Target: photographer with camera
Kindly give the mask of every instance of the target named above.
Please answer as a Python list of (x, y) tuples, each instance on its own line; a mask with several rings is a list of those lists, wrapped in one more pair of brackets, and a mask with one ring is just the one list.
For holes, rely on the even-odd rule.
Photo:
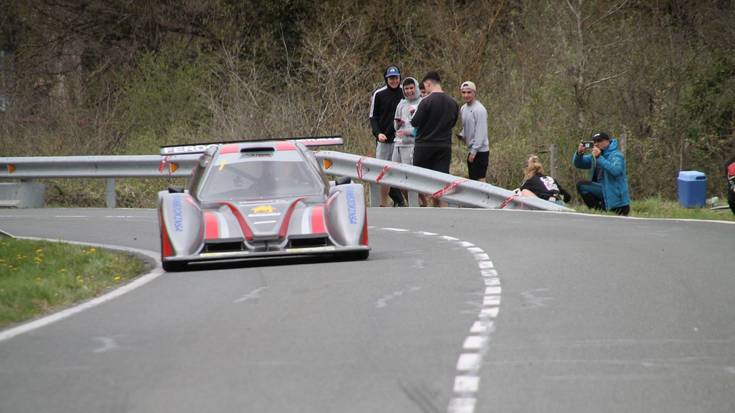
[(591, 141), (584, 141), (580, 143), (573, 157), (573, 164), (577, 169), (590, 169), (590, 179), (577, 182), (577, 190), (587, 206), (591, 208), (612, 211), (620, 215), (628, 216), (630, 210), (629, 205), (630, 203), (625, 160), (618, 148), (618, 140), (612, 139), (606, 132), (600, 132), (593, 135)]

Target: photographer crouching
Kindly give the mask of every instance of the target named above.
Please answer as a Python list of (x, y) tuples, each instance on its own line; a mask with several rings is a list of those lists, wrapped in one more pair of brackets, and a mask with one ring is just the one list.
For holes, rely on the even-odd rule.
[(618, 150), (618, 141), (604, 132), (593, 134), (592, 141), (584, 141), (580, 143), (573, 157), (573, 164), (577, 169), (590, 169), (590, 179), (577, 182), (577, 189), (585, 204), (590, 208), (610, 211), (626, 216), (630, 213), (630, 203), (626, 169), (624, 155)]

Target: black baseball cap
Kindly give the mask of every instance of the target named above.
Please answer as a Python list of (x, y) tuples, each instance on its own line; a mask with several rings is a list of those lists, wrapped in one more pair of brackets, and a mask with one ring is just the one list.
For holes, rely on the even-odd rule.
[(594, 142), (598, 142), (604, 140), (611, 140), (610, 136), (605, 132), (599, 132), (594, 134), (593, 133), (592, 139)]

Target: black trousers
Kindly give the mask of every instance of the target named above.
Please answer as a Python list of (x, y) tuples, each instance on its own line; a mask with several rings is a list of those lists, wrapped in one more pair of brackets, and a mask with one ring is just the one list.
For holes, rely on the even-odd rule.
[(389, 196), (394, 203), (394, 206), (398, 207), (402, 207), (406, 206), (406, 203), (402, 193), (398, 188), (391, 187), (389, 191)]

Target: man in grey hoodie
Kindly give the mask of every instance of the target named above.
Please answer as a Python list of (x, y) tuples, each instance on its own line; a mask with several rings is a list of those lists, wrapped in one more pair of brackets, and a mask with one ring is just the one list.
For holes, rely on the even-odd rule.
[(398, 103), (394, 118), (394, 127), (396, 131), (394, 142), (394, 147), (392, 157), (392, 161), (413, 165), (413, 153), (415, 142), (416, 130), (411, 124), (411, 120), (418, 106), (422, 99), (419, 92), (419, 85), (417, 79), (408, 76), (402, 83), (403, 96), (405, 97)]

